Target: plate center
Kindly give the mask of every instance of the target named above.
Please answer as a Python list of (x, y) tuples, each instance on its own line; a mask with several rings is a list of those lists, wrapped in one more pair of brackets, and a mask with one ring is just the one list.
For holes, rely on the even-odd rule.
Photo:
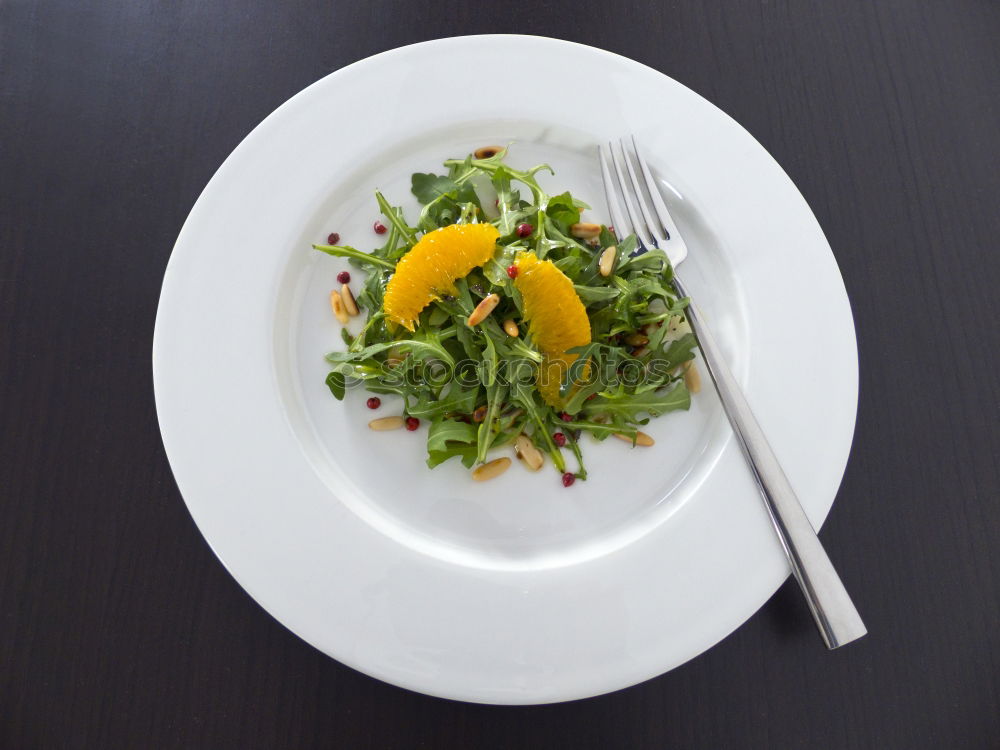
[[(381, 153), (356, 154), (357, 169), (346, 175), (331, 175), (328, 195), (305, 218), (278, 289), (274, 334), (275, 373), (288, 420), (311, 464), (330, 489), (329, 503), (340, 503), (400, 543), (456, 564), (521, 571), (576, 563), (619, 549), (663, 522), (693, 493), (718, 459), (729, 435), (717, 398), (710, 387), (693, 397), (690, 411), (667, 414), (643, 428), (657, 440), (653, 448), (635, 448), (614, 439), (600, 444), (584, 435), (581, 445), (589, 479), (565, 489), (550, 462), (533, 474), (516, 462), (500, 479), (475, 483), (456, 457), (430, 471), (426, 465), (426, 424), (417, 431), (374, 432), (366, 426), (375, 417), (402, 414), (402, 400), (385, 395), (377, 412), (367, 409), (363, 387), (349, 388), (344, 402), (334, 400), (324, 382), (329, 369), (323, 355), (345, 346), (327, 301), (338, 271), (349, 270), (356, 291), (364, 275), (344, 261), (311, 250), (310, 244), (324, 242), (330, 232), (340, 233), (340, 242), (367, 251), (383, 242), (371, 227), (380, 218), (373, 194), (377, 188), (413, 222), (419, 207), (409, 189), (412, 172), (446, 172), (440, 163), (488, 144), (512, 145), (507, 160), (518, 169), (546, 161), (556, 172), (538, 177), (550, 195), (568, 190), (593, 207), (583, 218), (608, 223), (593, 134), (514, 120), (458, 124), (402, 143), (388, 144)], [(682, 270), (703, 308), (713, 310), (713, 326), (732, 363), (744, 362), (748, 337), (740, 287), (721, 241), (709, 229), (711, 223), (666, 165), (652, 160), (669, 206), (692, 251)], [(513, 456), (510, 446), (491, 451), (491, 457)], [(350, 326), (356, 333), (365, 313)]]

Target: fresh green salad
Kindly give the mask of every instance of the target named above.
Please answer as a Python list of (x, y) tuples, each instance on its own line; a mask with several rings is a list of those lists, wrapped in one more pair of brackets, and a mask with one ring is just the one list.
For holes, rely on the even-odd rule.
[(529, 470), (539, 470), (548, 458), (566, 486), (587, 478), (582, 449), (585, 434), (600, 442), (613, 435), (635, 446), (652, 446), (653, 440), (640, 429), (653, 417), (688, 407), (698, 379), (692, 362), (696, 341), (684, 319), (688, 299), (678, 298), (672, 284), (673, 270), (664, 251), (653, 249), (638, 255), (635, 235), (618, 239), (611, 227), (581, 220), (588, 206), (567, 192), (550, 196), (540, 185), (538, 175), (552, 169), (545, 163), (522, 172), (505, 163), (506, 149), (492, 146), (444, 163), (446, 174), (412, 174), (412, 191), (422, 206), (418, 216), (407, 218), (380, 193), (374, 194), (383, 218), (373, 226), (386, 242), (368, 253), (340, 243), (337, 235), (314, 249), (345, 259), (368, 275), (355, 296), (346, 270), (337, 276), (342, 285), (331, 293), (331, 307), (343, 324), (362, 311), (367, 316), (358, 336), (341, 329), (346, 349), (325, 355), (332, 368), (325, 382), (338, 401), (353, 387), (364, 386), (371, 409), (381, 409), (379, 395), (396, 394), (403, 399), (402, 415), (374, 416), (372, 430), (427, 427), (427, 465), (432, 468), (455, 457), (470, 469), (474, 479), (489, 479), (505, 472), (515, 456)]

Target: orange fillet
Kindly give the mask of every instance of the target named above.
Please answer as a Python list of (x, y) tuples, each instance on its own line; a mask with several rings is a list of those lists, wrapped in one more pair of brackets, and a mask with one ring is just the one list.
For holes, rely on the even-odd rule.
[(499, 233), (493, 224), (473, 224), (450, 225), (425, 234), (397, 263), (395, 272), (387, 284), (383, 306), (387, 318), (412, 332), (421, 311), (433, 301), (445, 295), (457, 293), (453, 282), (465, 276), (474, 268), (485, 264), (493, 255)]
[(574, 354), (565, 354), (568, 349), (589, 344), (591, 340), (591, 328), (584, 305), (575, 291), (572, 281), (550, 261), (538, 259), (532, 252), (519, 254), (515, 264), (519, 270), (514, 282), (523, 299), (524, 317), (529, 321), (529, 330), (537, 347), (545, 356), (537, 385), (546, 403), (556, 408), (562, 407), (562, 400), (559, 396), (560, 385), (567, 368), (578, 356)]

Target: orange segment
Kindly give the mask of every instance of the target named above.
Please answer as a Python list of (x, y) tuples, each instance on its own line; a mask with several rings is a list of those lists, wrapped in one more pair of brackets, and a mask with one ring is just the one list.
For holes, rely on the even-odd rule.
[(413, 331), (420, 312), (430, 303), (444, 295), (456, 293), (454, 282), (468, 274), (473, 268), (485, 264), (493, 255), (499, 232), (492, 224), (475, 224), (450, 225), (425, 234), (397, 263), (395, 272), (387, 284), (383, 308), (388, 319)]
[(562, 404), (559, 394), (560, 383), (567, 367), (576, 359), (576, 355), (566, 354), (568, 349), (589, 344), (591, 340), (591, 328), (585, 308), (575, 291), (572, 281), (550, 261), (540, 260), (531, 252), (519, 254), (516, 264), (518, 271), (515, 283), (523, 298), (524, 317), (529, 321), (529, 330), (538, 348), (546, 357), (539, 375), (538, 386), (545, 402), (558, 409)]

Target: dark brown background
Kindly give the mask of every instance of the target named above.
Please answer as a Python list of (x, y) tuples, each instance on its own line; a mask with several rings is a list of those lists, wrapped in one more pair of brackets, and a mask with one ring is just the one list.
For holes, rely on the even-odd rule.
[[(153, 2), (146, 0), (0, 0), (0, 740), (2, 748), (238, 747), (507, 748), (996, 748), (1000, 746), (1000, 533), (998, 333), (1000, 155), (1000, 5), (982, 0), (853, 2), (651, 2), (612, 9), (606, 0), (408, 3), (356, 0)], [(613, 695), (550, 707), (500, 708), (445, 702), (385, 685), (337, 664), (287, 632), (245, 595), (211, 554), (178, 496), (158, 436), (151, 388), (151, 336), (161, 277), (180, 225), (211, 174), (248, 131), (284, 100), (333, 69), (388, 48), (441, 36), (502, 31), (543, 34), (588, 43), (633, 57), (685, 83), (735, 117), (771, 151), (809, 200), (838, 257), (854, 307), (861, 357), (861, 398), (856, 442), (840, 496), (822, 535), (870, 626), (868, 639), (835, 653), (826, 653), (790, 584), (740, 630), (712, 650), (670, 674)], [(594, 93), (578, 80), (572, 92), (560, 81), (552, 95), (585, 100)], [(497, 89), (516, 103), (518, 81), (500, 81)], [(454, 95), (442, 80), (430, 88)]]

